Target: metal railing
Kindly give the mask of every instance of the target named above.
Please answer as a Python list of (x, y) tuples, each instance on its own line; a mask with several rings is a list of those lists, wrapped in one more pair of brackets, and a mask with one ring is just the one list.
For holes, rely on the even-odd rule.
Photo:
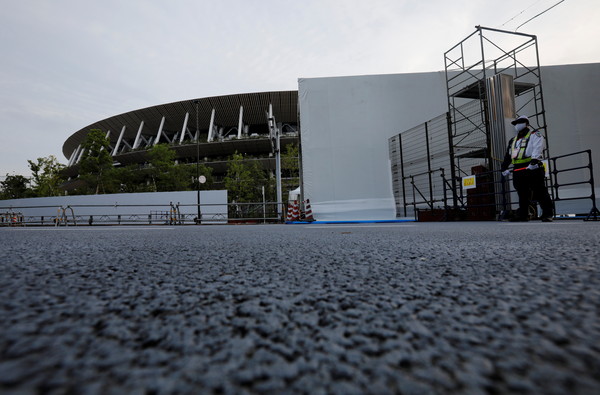
[(438, 196), (435, 191), (436, 189), (436, 185), (433, 181), (435, 173), (439, 172), (444, 184), (446, 182), (444, 168), (431, 170), (405, 176), (401, 178), (403, 182), (409, 181), (411, 188), (412, 201), (409, 201), (404, 198), (403, 204), (405, 213), (407, 207), (412, 206), (414, 212), (416, 213), (418, 209), (424, 205), (433, 211), (435, 203), (442, 202), (446, 205), (447, 203), (446, 188), (442, 188), (443, 196)]
[[(279, 217), (277, 208), (279, 204), (284, 206), (281, 212), (285, 212), (285, 203), (270, 202), (254, 203), (200, 204), (200, 219), (197, 214), (198, 204), (175, 204), (171, 202), (162, 206), (157, 204), (121, 205), (117, 204), (109, 205), (71, 205), (64, 207), (58, 207), (56, 215), (38, 215), (26, 214), (33, 209), (44, 209), (50, 211), (58, 206), (34, 206), (12, 207), (4, 211), (0, 211), (0, 226), (79, 226), (116, 225), (194, 225), (256, 223), (282, 223), (284, 219)], [(131, 211), (113, 214), (108, 212), (118, 208), (125, 208)], [(90, 214), (88, 209), (93, 209), (94, 213)], [(194, 208), (189, 211), (185, 208)]]
[[(446, 178), (444, 168), (403, 176), (403, 181), (409, 180), (412, 190), (412, 201), (405, 198), (403, 202), (404, 208), (412, 206), (416, 219), (420, 212), (439, 210), (444, 210), (443, 220), (458, 219), (506, 219), (518, 204), (516, 193), (512, 186), (511, 177), (502, 177), (499, 171), (483, 171), (475, 175), (477, 188), (467, 192), (461, 186), (461, 178), (451, 179)], [(590, 200), (590, 208), (588, 213), (579, 212), (574, 214), (583, 214), (576, 217), (586, 220), (598, 220), (600, 213), (597, 207), (596, 199), (591, 149), (549, 158), (548, 163), (550, 168), (549, 175), (546, 179), (546, 184), (552, 193), (553, 204), (561, 202), (577, 200)], [(580, 166), (568, 167), (562, 166), (560, 162), (568, 158), (585, 163)], [(437, 172), (441, 178), (441, 183), (443, 191), (439, 191), (441, 185), (431, 181)], [(560, 175), (572, 173), (567, 182), (560, 182)], [(531, 209), (535, 217), (538, 210), (534, 201)], [(588, 175), (583, 175), (572, 172), (588, 170)], [(554, 213), (559, 217), (567, 217), (567, 213)], [(563, 196), (566, 189), (570, 189), (570, 196)], [(573, 195), (573, 191), (577, 191), (577, 195)]]
[[(551, 182), (553, 189), (553, 198), (555, 202), (560, 201), (569, 201), (587, 199), (591, 199), (592, 203), (592, 207), (585, 220), (598, 220), (600, 213), (596, 205), (596, 200), (592, 158), (592, 154), (590, 149), (582, 151), (555, 157), (549, 159), (552, 163), (550, 175), (552, 180)], [(591, 192), (589, 196), (582, 196), (560, 197), (560, 187), (575, 186), (589, 184)], [(587, 165), (567, 168), (558, 170), (557, 161), (567, 158), (572, 157), (578, 155), (586, 155), (587, 161)], [(589, 177), (588, 179), (575, 182), (561, 183), (559, 181), (559, 174), (566, 173), (587, 169), (589, 172)]]
[[(69, 206), (63, 207), (62, 206), (58, 209), (58, 213), (54, 221), (55, 226), (63, 225), (68, 226), (71, 219), (74, 226), (77, 226), (77, 219), (75, 215), (72, 207), (68, 205)], [(69, 213), (71, 214), (69, 218)]]

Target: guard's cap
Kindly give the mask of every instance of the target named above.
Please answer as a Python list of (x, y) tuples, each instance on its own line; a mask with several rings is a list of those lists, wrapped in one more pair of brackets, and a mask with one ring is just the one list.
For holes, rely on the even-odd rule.
[(511, 124), (514, 125), (522, 123), (526, 123), (529, 124), (529, 120), (528, 117), (524, 116), (520, 116), (515, 119), (516, 120), (511, 121)]

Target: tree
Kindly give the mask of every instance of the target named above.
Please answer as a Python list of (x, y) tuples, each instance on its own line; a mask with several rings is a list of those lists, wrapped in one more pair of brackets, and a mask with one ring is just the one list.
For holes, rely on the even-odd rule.
[(149, 163), (154, 167), (162, 171), (168, 170), (174, 166), (174, 162), (176, 155), (175, 151), (171, 148), (170, 148), (168, 144), (162, 143), (163, 144), (158, 144), (149, 149), (147, 155), (148, 155)]
[(105, 193), (105, 184), (111, 181), (111, 172), (113, 169), (113, 161), (109, 151), (109, 141), (101, 130), (97, 129), (91, 129), (82, 144), (82, 149), (84, 153), (80, 162), (79, 174), (79, 178), (85, 182), (87, 186), (87, 191), (97, 194), (101, 191)]
[(282, 170), (287, 171), (289, 177), (299, 177), (299, 146), (296, 144), (289, 144), (285, 146), (285, 151), (281, 157), (281, 162)]
[[(149, 179), (153, 191), (173, 191), (196, 190), (198, 187), (197, 172), (196, 165), (175, 164), (176, 153), (168, 144), (157, 144), (148, 151), (148, 159), (150, 166), (146, 171), (146, 175)], [(200, 189), (207, 189), (212, 183), (212, 169), (200, 163), (198, 167), (199, 174), (205, 176), (208, 182), (200, 185)]]
[(30, 160), (28, 161), (32, 174), (33, 191), (35, 195), (39, 197), (56, 196), (62, 195), (59, 187), (65, 180), (61, 173), (61, 171), (65, 166), (57, 161), (56, 157), (51, 155), (47, 157), (37, 158), (37, 163)]
[(157, 144), (148, 150), (147, 156), (151, 167), (148, 172), (151, 178), (154, 191), (170, 191), (177, 182), (179, 180), (174, 180), (172, 176), (173, 170), (175, 165), (174, 162), (176, 155), (175, 151), (166, 144)]
[[(295, 144), (290, 144), (285, 147), (285, 151), (282, 155), (281, 159), (282, 177), (282, 189), (285, 196), (288, 192), (297, 188), (300, 182), (299, 173), (299, 147)], [(287, 198), (283, 199), (287, 201)]]
[(32, 193), (31, 189), (28, 186), (29, 180), (21, 175), (9, 175), (7, 174), (4, 181), (0, 181), (0, 199), (15, 199), (31, 197)]
[(148, 191), (144, 187), (146, 186), (143, 172), (139, 170), (139, 166), (135, 164), (125, 166), (117, 167), (111, 170), (110, 192), (108, 193), (125, 193), (144, 192)]
[(262, 186), (266, 185), (266, 180), (264, 172), (255, 160), (245, 161), (242, 154), (237, 153), (237, 150), (229, 160), (226, 175), (224, 179), (225, 186), (228, 192), (228, 198), (230, 202), (234, 201), (238, 203), (243, 203), (258, 202), (262, 201)]

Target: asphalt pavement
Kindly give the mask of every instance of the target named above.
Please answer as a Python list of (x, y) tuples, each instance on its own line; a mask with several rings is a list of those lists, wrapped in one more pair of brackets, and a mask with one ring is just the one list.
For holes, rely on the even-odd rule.
[(307, 225), (256, 225), (0, 228), (2, 251), (0, 269), (0, 394), (187, 394), (210, 393), (233, 394), (495, 394), (499, 393), (600, 394), (600, 222), (556, 221), (552, 223), (498, 223), (494, 222)]

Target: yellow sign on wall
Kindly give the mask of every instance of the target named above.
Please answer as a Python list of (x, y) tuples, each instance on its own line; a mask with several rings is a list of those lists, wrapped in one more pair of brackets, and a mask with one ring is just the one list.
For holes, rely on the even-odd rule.
[(474, 175), (470, 176), (464, 177), (462, 179), (462, 189), (471, 189), (476, 188), (476, 176)]

